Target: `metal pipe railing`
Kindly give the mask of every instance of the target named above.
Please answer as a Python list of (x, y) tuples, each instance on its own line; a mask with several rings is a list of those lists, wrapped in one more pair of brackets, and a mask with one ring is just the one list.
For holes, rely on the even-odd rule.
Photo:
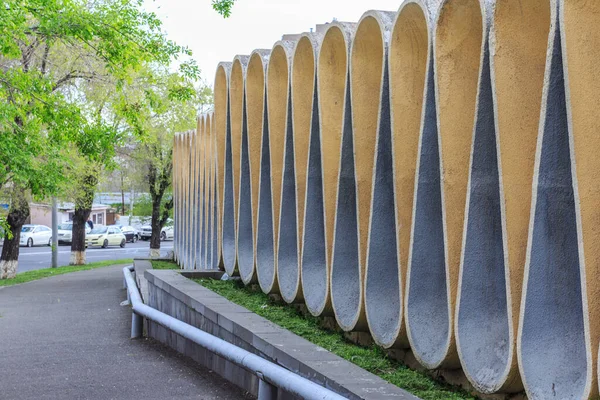
[(259, 379), (258, 400), (277, 399), (277, 387), (302, 399), (313, 400), (336, 400), (346, 398), (332, 391), (271, 362), (171, 316), (144, 304), (132, 274), (133, 266), (123, 268), (129, 300), (132, 306), (132, 322), (131, 337), (136, 338), (142, 336), (142, 329), (143, 317), (153, 321), (197, 344), (209, 351), (243, 368), (257, 376)]

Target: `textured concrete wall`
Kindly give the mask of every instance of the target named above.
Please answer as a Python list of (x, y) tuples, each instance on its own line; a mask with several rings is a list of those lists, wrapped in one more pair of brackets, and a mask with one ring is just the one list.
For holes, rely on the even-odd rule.
[(600, 101), (600, 94), (598, 76), (598, 56), (600, 37), (599, 25), (600, 11), (598, 2), (587, 2), (564, 0), (561, 4), (559, 17), (561, 34), (563, 35), (563, 62), (567, 67), (567, 75), (565, 79), (567, 116), (572, 143), (572, 167), (576, 172), (574, 186), (580, 221), (580, 251), (582, 251), (580, 268), (585, 274), (585, 279), (582, 283), (584, 292), (584, 324), (586, 340), (591, 347), (591, 357), (585, 369), (579, 371), (593, 374), (586, 377), (586, 395), (598, 396), (598, 350), (600, 339), (600, 298), (597, 287), (600, 273), (600, 258), (598, 257), (600, 237), (598, 230), (600, 195), (598, 183), (599, 160), (595, 149), (599, 148), (598, 128), (599, 124), (598, 105)]
[(358, 23), (334, 22), (319, 26), (318, 32), (286, 36), (292, 39), (218, 66), (215, 84), (215, 111), (196, 131), (177, 135), (174, 140), (173, 190), (176, 226), (175, 257), (183, 268), (215, 268), (223, 261), (230, 274), (238, 267), (244, 283), (258, 282), (265, 293), (278, 293), (289, 303), (303, 302), (314, 316), (333, 316), (344, 331), (369, 331), (375, 343), (435, 371), (461, 368), (470, 386), (480, 394), (526, 392), (530, 398), (593, 398), (598, 396), (598, 355), (600, 342), (599, 247), (600, 159), (595, 154), (600, 145), (598, 58), (600, 46), (600, 7), (595, 2), (576, 0), (404, 0), (397, 12), (368, 11)]
[[(331, 277), (332, 302), (337, 322), (345, 330), (368, 330), (364, 308), (364, 294), (363, 285), (366, 263), (373, 176), (374, 152), (377, 140), (378, 122), (381, 115), (389, 112), (389, 107), (385, 110), (380, 110), (380, 101), (384, 90), (383, 67), (387, 62), (387, 44), (394, 13), (388, 12), (372, 11), (364, 14), (357, 25), (350, 53), (349, 75), (345, 108), (337, 208), (334, 237), (333, 258)], [(391, 245), (395, 247), (395, 238), (384, 235), (378, 238), (384, 242), (391, 241)], [(390, 260), (382, 260), (386, 265)]]
[(266, 111), (267, 115), (261, 150), (261, 170), (258, 207), (257, 258), (257, 266), (258, 280), (261, 287), (266, 293), (274, 293), (279, 292), (279, 286), (277, 280), (277, 249), (279, 234), (279, 221), (281, 210), (281, 193), (284, 168), (284, 162), (285, 144), (288, 130), (291, 129), (291, 110), (290, 81), (291, 61), (294, 42), (286, 41), (279, 41), (272, 48), (267, 69)]
[[(392, 318), (390, 331), (385, 327), (381, 327), (381, 331), (376, 333), (371, 329), (375, 337), (382, 336), (378, 341), (382, 344), (408, 348), (408, 339), (403, 316), (406, 275), (408, 265), (413, 209), (416, 164), (421, 125), (427, 64), (430, 43), (429, 36), (430, 26), (427, 10), (421, 1), (408, 1), (402, 4), (397, 14), (390, 40), (389, 49), (390, 111), (392, 130), (392, 156), (393, 160), (396, 227), (398, 259), (399, 310), (383, 296), (373, 303), (373, 307), (386, 307), (386, 311), (380, 314), (381, 318)], [(376, 283), (372, 289), (366, 288), (367, 303), (371, 293), (378, 296)], [(388, 290), (395, 290), (392, 283), (388, 283)], [(378, 279), (375, 274), (372, 279)], [(366, 310), (369, 312), (369, 302)]]
[(225, 148), (227, 133), (229, 129), (229, 96), (228, 89), (231, 66), (231, 62), (220, 62), (216, 71), (214, 87), (214, 100), (216, 148), (215, 160), (216, 168), (216, 188), (218, 196), (217, 237), (217, 244), (218, 264), (223, 265), (222, 252), (223, 224), (224, 185), (225, 171)]
[(299, 36), (293, 51), (291, 75), (291, 113), (287, 117), (292, 119), (286, 134), (284, 170), (282, 192), (277, 265), (278, 271), (278, 279), (282, 298), (289, 303), (301, 301), (303, 297), (301, 282), (301, 262), (302, 258), (305, 209), (305, 197), (307, 176), (308, 150), (310, 136), (316, 76), (316, 59), (322, 38), (320, 34), (307, 33)]
[(265, 77), (269, 58), (270, 50), (259, 49), (252, 52), (248, 64), (246, 79), (246, 110), (247, 126), (246, 135), (242, 138), (240, 195), (238, 227), (238, 264), (241, 278), (246, 284), (255, 282), (257, 278), (255, 266), (257, 224), (258, 210), (258, 198), (260, 178), (260, 168), (261, 146), (264, 125), (266, 121), (265, 114), (266, 82)]
[[(597, 396), (597, 386), (593, 384), (593, 356), (596, 352), (589, 353), (591, 337), (586, 314), (585, 282), (582, 278), (582, 259), (580, 254), (582, 213), (578, 215), (577, 205), (578, 199), (577, 187), (572, 180), (577, 159), (573, 160), (568, 115), (568, 105), (561, 25), (557, 8), (553, 8), (544, 91), (535, 169), (532, 208), (532, 224), (529, 234), (528, 260), (525, 271), (523, 303), (519, 333), (519, 360), (525, 387), (532, 396), (543, 397), (557, 395), (563, 398), (588, 398)], [(548, 374), (540, 365), (558, 361), (561, 366)], [(580, 193), (590, 190), (579, 186)]]

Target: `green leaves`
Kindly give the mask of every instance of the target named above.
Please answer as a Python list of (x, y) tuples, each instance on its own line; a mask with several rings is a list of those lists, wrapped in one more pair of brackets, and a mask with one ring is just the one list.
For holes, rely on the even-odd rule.
[(232, 8), (235, 2), (235, 0), (212, 0), (212, 6), (215, 11), (216, 11), (225, 18), (226, 18), (230, 17)]
[[(148, 120), (171, 101), (186, 101), (194, 96), (193, 83), (200, 74), (195, 61), (184, 59), (192, 54), (190, 50), (167, 39), (162, 29), (162, 24), (155, 14), (143, 11), (141, 0), (3, 0), (0, 6), (0, 188), (14, 183), (40, 197), (56, 193), (70, 178), (69, 172), (80, 166), (79, 157), (98, 168), (112, 167), (116, 149), (132, 134), (141, 139), (150, 131)], [(181, 58), (178, 77), (165, 92), (155, 88), (156, 78), (152, 77), (153, 70), (167, 69), (172, 61)]]

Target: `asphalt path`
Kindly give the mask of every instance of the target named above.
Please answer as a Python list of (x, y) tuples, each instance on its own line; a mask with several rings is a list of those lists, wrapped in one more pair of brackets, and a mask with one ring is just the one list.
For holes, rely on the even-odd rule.
[[(86, 258), (88, 262), (93, 262), (107, 260), (115, 260), (139, 257), (145, 257), (149, 255), (149, 241), (139, 241), (136, 243), (127, 243), (124, 249), (117, 246), (112, 246), (105, 249), (101, 248), (88, 248), (86, 251)], [(47, 268), (51, 267), (51, 248), (48, 246), (37, 246), (32, 248), (22, 247), (20, 249), (18, 272), (24, 272), (32, 270)], [(58, 265), (63, 266), (68, 265), (70, 260), (70, 245), (60, 245), (58, 255)], [(166, 256), (173, 248), (173, 240), (161, 242), (161, 256)]]
[(230, 400), (249, 399), (244, 392), (211, 371), (178, 354), (173, 350), (151, 339), (130, 339), (131, 307), (119, 304), (127, 297), (122, 285), (123, 275), (121, 267), (115, 266), (71, 273), (0, 289), (0, 399), (14, 400), (87, 399), (91, 400), (130, 399), (150, 400), (179, 399)]

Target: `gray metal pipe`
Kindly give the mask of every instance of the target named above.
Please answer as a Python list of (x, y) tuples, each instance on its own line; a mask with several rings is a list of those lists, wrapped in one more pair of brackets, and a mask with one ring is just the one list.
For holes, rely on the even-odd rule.
[(277, 400), (277, 387), (274, 386), (266, 382), (266, 381), (259, 377), (258, 396), (257, 395), (258, 400)]
[[(157, 323), (219, 356), (257, 375), (265, 384), (269, 384), (304, 399), (310, 400), (325, 399), (338, 400), (346, 398), (288, 370), (210, 334), (144, 304), (143, 303), (135, 281), (131, 272), (131, 267), (124, 267), (123, 271), (127, 284), (127, 288), (134, 313), (138, 315), (149, 319)], [(264, 386), (263, 389), (265, 398), (272, 398), (273, 391)], [(259, 381), (259, 390), (261, 385)]]

